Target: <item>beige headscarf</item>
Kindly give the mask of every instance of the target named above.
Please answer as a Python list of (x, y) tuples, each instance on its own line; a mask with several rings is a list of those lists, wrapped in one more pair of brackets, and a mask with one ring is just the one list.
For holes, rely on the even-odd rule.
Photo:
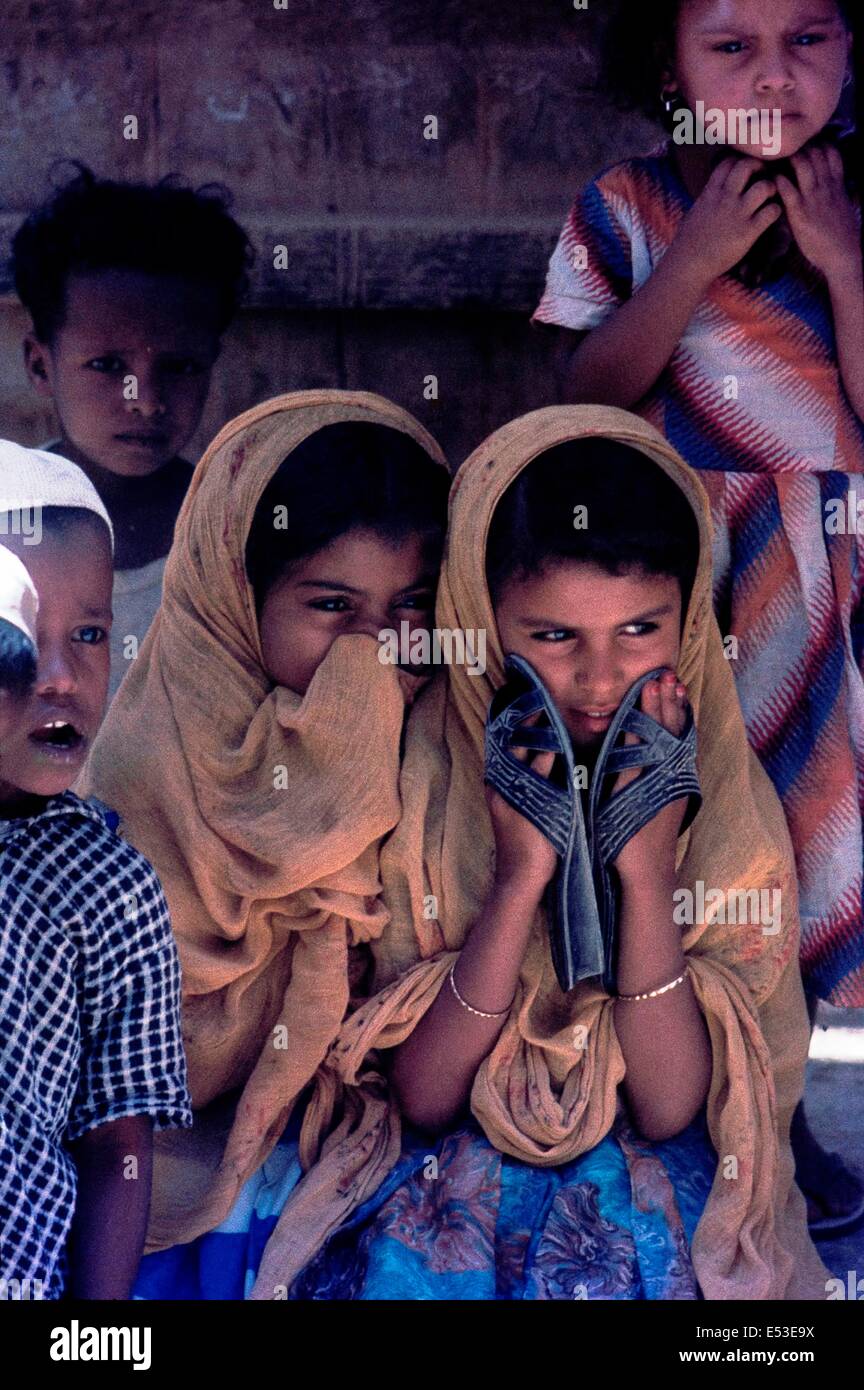
[[(662, 468), (684, 492), (699, 522), (700, 559), (683, 631), (678, 670), (695, 708), (703, 809), (677, 845), (677, 887), (781, 890), (783, 927), (773, 936), (757, 925), (696, 924), (682, 929), (682, 939), (712, 1044), (713, 1072), (706, 1110), (719, 1160), (716, 1177), (692, 1246), (701, 1291), (710, 1299), (824, 1298), (826, 1274), (807, 1233), (804, 1200), (794, 1183), (789, 1123), (803, 1087), (809, 1028), (798, 968), (799, 929), (793, 856), (779, 800), (748, 745), (732, 677), (712, 610), (710, 518), (705, 495), (695, 476), (656, 430), (628, 412), (602, 407), (553, 407), (531, 413), (499, 429), (474, 452), (458, 474), (451, 497), (450, 529), (436, 617), (439, 627), (488, 630), (486, 678), (452, 667), (449, 685), (430, 685), (411, 711), (402, 772), (403, 814), (380, 859), (390, 924), (374, 946), (379, 992), (348, 1018), (319, 1073), (304, 1132), (326, 1136), (319, 1160), (294, 1191), (266, 1250), (252, 1297), (276, 1298), (339, 1223), (376, 1188), (400, 1152), (400, 1121), (373, 1050), (401, 1044), (433, 1002), (489, 890), (493, 868), (493, 837), (482, 790), (484, 725), (491, 694), (502, 682), (504, 664), (483, 568), (490, 520), (505, 490), (536, 455), (565, 441), (595, 436), (629, 444)], [(532, 1165), (560, 1165), (594, 1148), (611, 1129), (625, 1064), (615, 1031), (613, 1002), (592, 981), (562, 995), (553, 970), (545, 925), (540, 915), (525, 957), (514, 1006), (497, 1042), (477, 1073), (470, 1100), (473, 1113), (496, 1148)]]
[(100, 797), (121, 814), (120, 832), (152, 861), (165, 889), (183, 966), (184, 1032), (195, 1109), (236, 1087), (243, 1088), (227, 1134), (213, 1143), (205, 1127), (159, 1137), (148, 1250), (187, 1241), (223, 1220), (243, 1182), (266, 1159), (288, 1120), (293, 1103), (336, 1036), (348, 1003), (353, 963), (351, 948), (379, 935), (387, 918), (379, 893), (377, 842), (398, 822), (399, 745), (411, 680), (378, 660), (379, 646), (372, 636), (341, 637), (334, 643), (302, 699), (284, 687), (273, 687), (265, 672), (252, 589), (245, 574), (244, 549), (258, 500), (282, 461), (307, 437), (333, 422), (357, 421), (386, 425), (410, 435), (440, 466), (446, 466), (438, 445), (408, 413), (372, 393), (319, 390), (294, 393), (263, 403), (232, 421), (216, 437), (196, 467), (166, 564), (162, 606), (111, 707), (77, 790)]

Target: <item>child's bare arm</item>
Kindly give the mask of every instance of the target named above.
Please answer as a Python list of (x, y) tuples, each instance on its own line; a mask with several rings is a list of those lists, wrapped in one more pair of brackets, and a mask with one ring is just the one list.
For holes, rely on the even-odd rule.
[[(485, 790), (496, 841), (495, 876), (487, 901), (461, 952), (452, 978), (469, 1009), (465, 1009), (448, 982), (409, 1038), (396, 1051), (390, 1076), (405, 1115), (418, 1127), (440, 1132), (448, 1126), (468, 1102), (478, 1068), (492, 1050), (507, 1019), (507, 1012), (516, 992), (523, 959), (544, 890), (555, 872), (558, 857), (549, 841), (488, 785)], [(549, 775), (555, 757), (551, 753), (539, 753), (532, 766), (541, 775)], [(526, 759), (527, 750), (515, 749), (514, 755)]]
[(143, 1249), (150, 1203), (152, 1168), (152, 1119), (148, 1116), (130, 1116), (93, 1128), (69, 1147), (78, 1170), (78, 1191), (70, 1245), (70, 1296), (89, 1299), (129, 1299)]
[[(712, 1056), (707, 1026), (688, 978), (674, 988), (654, 998), (615, 1002), (615, 1028), (627, 1068), (623, 1088), (634, 1122), (644, 1137), (655, 1141), (673, 1137), (692, 1121), (706, 1099), (711, 1079)], [(643, 994), (678, 979), (686, 969), (680, 927), (673, 919), (676, 845), (686, 803), (681, 799), (664, 808), (625, 844), (615, 862), (622, 888), (617, 969), (618, 996)], [(683, 729), (686, 711), (686, 693), (671, 671), (658, 682), (649, 682), (642, 694), (642, 710), (679, 737)], [(634, 775), (625, 772), (622, 783)]]
[(565, 400), (574, 403), (601, 404), (631, 408), (649, 392), (669, 361), (707, 287), (702, 271), (674, 243), (645, 285), (569, 351), (565, 343), (559, 348), (558, 375), (564, 382)]
[(864, 420), (864, 266), (860, 252), (846, 266), (840, 266), (828, 276), (828, 286), (832, 302), (840, 372), (848, 400), (858, 417)]
[(704, 190), (684, 220), (673, 243), (647, 282), (572, 349), (568, 362), (559, 357), (558, 370), (566, 381), (566, 399), (574, 403), (595, 403), (631, 408), (650, 390), (670, 360), (694, 312), (713, 281), (739, 261), (768, 227), (783, 214), (779, 205), (765, 201), (777, 192), (774, 182), (762, 178), (748, 189), (747, 184), (762, 163), (754, 159), (725, 159), (715, 168)]
[(777, 179), (778, 190), (786, 208), (791, 229), (803, 254), (824, 275), (832, 302), (840, 374), (850, 403), (859, 417), (864, 418), (864, 277), (861, 236), (854, 206), (846, 190), (843, 160), (837, 148), (813, 144), (791, 158), (797, 185), (784, 176)]
[(390, 1076), (402, 1110), (409, 1122), (431, 1132), (443, 1132), (467, 1104), (478, 1068), (497, 1042), (517, 986), (522, 961), (542, 893), (542, 885), (535, 887), (524, 876), (510, 879), (499, 877), (459, 957), (454, 979), (463, 998), (476, 1010), (501, 1016), (484, 1017), (461, 1006), (448, 981), (440, 989), (437, 999), (408, 1038), (395, 1052)]
[[(615, 1002), (615, 1027), (627, 1070), (622, 1084), (635, 1125), (646, 1138), (657, 1141), (675, 1136), (690, 1123), (706, 1100), (711, 1077), (712, 1057), (707, 1027), (688, 979), (663, 995), (633, 1002)], [(621, 907), (618, 982), (620, 993), (643, 993), (677, 979), (685, 969), (685, 958), (681, 948), (681, 929), (673, 920), (674, 874), (656, 874), (624, 888)]]

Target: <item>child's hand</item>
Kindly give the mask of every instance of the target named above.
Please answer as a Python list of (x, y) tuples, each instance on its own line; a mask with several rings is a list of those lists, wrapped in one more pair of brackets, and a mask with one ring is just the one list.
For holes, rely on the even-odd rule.
[(730, 158), (721, 161), (713, 171), (705, 187), (682, 223), (673, 245), (677, 253), (687, 258), (709, 283), (728, 271), (744, 257), (763, 233), (782, 216), (783, 210), (779, 204), (765, 201), (777, 194), (777, 185), (769, 178), (761, 178), (749, 188), (745, 187), (753, 174), (764, 168), (764, 161), (749, 157)]
[[(495, 870), (496, 881), (499, 885), (517, 882), (535, 891), (539, 899), (555, 872), (557, 864), (557, 854), (551, 842), (530, 822), (507, 803), (493, 787), (486, 785), (484, 789), (494, 832), (496, 849)], [(529, 762), (533, 770), (542, 776), (549, 777), (556, 754), (512, 747), (513, 756), (524, 762)], [(539, 716), (533, 716), (526, 724), (535, 722)]]
[[(670, 874), (674, 871), (675, 849), (688, 798), (683, 797), (666, 806), (626, 843), (614, 861), (623, 885), (637, 886), (647, 875)], [(641, 693), (640, 709), (677, 737), (681, 736), (685, 727), (688, 705), (686, 688), (680, 684), (674, 671), (668, 670), (657, 680), (648, 682)], [(644, 773), (640, 769), (631, 769), (620, 774), (615, 784), (613, 795)], [(636, 736), (627, 734), (624, 741), (631, 744), (640, 742)]]
[(777, 177), (777, 188), (786, 211), (791, 231), (802, 253), (812, 265), (827, 277), (861, 258), (861, 238), (854, 207), (845, 189), (843, 159), (834, 145), (810, 144), (791, 158), (798, 187), (782, 174)]

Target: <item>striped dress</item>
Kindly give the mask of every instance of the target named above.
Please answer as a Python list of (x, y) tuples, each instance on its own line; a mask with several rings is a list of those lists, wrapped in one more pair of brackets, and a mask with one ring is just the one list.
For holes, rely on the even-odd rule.
[[(864, 781), (864, 603), (864, 426), (848, 404), (839, 374), (830, 297), (820, 275), (800, 259), (795, 268), (753, 290), (726, 274), (716, 280), (705, 295), (661, 377), (635, 410), (659, 429), (701, 477), (710, 498), (715, 529), (715, 606), (733, 670), (751, 744), (771, 777), (784, 805), (796, 853), (801, 897), (802, 970), (807, 990), (837, 1005), (864, 1007), (864, 914), (862, 900)], [(670, 139), (646, 154), (608, 167), (579, 194), (550, 260), (546, 288), (533, 320), (583, 331), (596, 327), (650, 277), (694, 202), (678, 174)]]

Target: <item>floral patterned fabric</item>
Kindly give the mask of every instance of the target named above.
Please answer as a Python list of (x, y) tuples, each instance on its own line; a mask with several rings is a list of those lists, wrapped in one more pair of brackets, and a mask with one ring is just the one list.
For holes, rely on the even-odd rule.
[[(690, 1256), (690, 1244), (713, 1182), (718, 1162), (702, 1114), (675, 1139), (653, 1144), (638, 1137), (621, 1114), (610, 1134), (590, 1152), (558, 1168), (535, 1168), (497, 1152), (473, 1122), (436, 1142), (406, 1128), (401, 1159), (377, 1192), (334, 1234), (289, 1289), (275, 1295), (300, 1300), (701, 1299)], [(287, 1132), (275, 1154), (250, 1181), (223, 1227), (191, 1243), (145, 1258), (136, 1290), (137, 1298), (242, 1298), (248, 1293), (280, 1205), (299, 1178), (295, 1130)]]

